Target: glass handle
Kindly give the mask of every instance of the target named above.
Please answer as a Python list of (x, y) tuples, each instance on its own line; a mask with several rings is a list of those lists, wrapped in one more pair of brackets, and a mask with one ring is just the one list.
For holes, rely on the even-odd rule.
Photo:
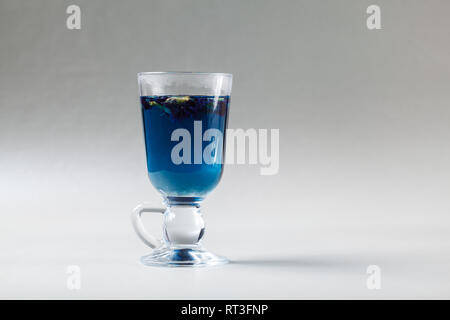
[(167, 209), (159, 208), (151, 208), (144, 205), (138, 205), (133, 211), (131, 217), (133, 227), (140, 239), (146, 244), (150, 247), (154, 249), (160, 247), (162, 244), (162, 240), (156, 238), (148, 233), (145, 228), (142, 222), (141, 217), (142, 213), (159, 213), (164, 214)]

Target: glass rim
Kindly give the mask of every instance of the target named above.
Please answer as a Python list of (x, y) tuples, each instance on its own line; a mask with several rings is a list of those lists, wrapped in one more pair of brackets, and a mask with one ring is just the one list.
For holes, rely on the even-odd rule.
[(168, 71), (166, 72), (141, 72), (137, 73), (138, 78), (139, 77), (149, 75), (198, 75), (209, 76), (207, 75), (215, 76), (219, 76), (232, 77), (232, 73), (227, 73), (207, 72), (199, 72), (179, 71)]

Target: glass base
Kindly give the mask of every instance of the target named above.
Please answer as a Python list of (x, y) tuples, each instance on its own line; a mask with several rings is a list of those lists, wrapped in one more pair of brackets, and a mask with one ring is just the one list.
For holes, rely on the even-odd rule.
[(228, 263), (228, 260), (224, 257), (217, 256), (211, 253), (201, 246), (197, 244), (196, 246), (182, 247), (172, 247), (164, 246), (155, 250), (150, 254), (142, 257), (141, 261), (144, 265), (149, 266), (174, 267), (198, 267), (222, 265)]

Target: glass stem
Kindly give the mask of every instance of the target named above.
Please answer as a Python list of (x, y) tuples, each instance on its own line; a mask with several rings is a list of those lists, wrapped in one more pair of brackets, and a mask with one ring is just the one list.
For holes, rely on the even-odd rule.
[(203, 237), (205, 228), (204, 227), (204, 221), (198, 204), (188, 204), (178, 205), (180, 204), (172, 205), (168, 204), (166, 212), (164, 214), (164, 241), (168, 247), (185, 248), (198, 246), (199, 241)]

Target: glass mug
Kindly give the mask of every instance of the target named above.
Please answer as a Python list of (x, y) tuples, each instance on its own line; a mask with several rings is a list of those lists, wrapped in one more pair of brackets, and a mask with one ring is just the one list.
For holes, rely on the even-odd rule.
[[(148, 174), (150, 181), (163, 197), (166, 208), (153, 208), (141, 205), (134, 209), (132, 216), (132, 223), (136, 232), (143, 242), (153, 249), (152, 253), (141, 258), (142, 264), (153, 266), (196, 266), (217, 265), (227, 263), (227, 259), (210, 253), (199, 243), (205, 232), (204, 222), (200, 210), (200, 203), (218, 184), (222, 174), (225, 151), (225, 136), (232, 81), (232, 75), (221, 73), (161, 72), (143, 72), (138, 75)], [(142, 213), (163, 213), (163, 239), (158, 240), (146, 231), (141, 220)]]

